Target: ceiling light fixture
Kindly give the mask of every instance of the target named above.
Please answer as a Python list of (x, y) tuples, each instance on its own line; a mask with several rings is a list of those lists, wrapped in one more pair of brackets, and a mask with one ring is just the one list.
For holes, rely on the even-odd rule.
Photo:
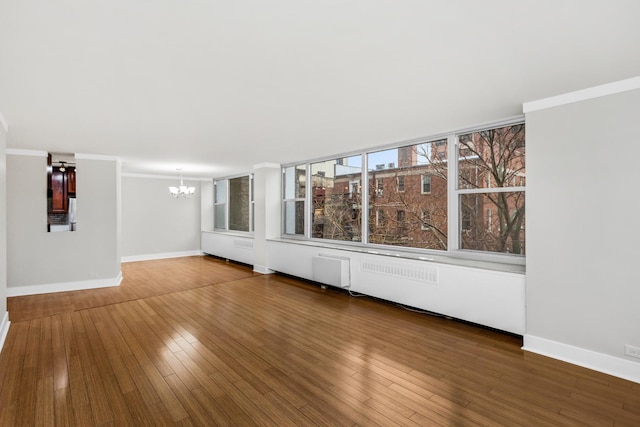
[(177, 198), (188, 198), (194, 195), (195, 191), (195, 187), (188, 187), (184, 185), (183, 180), (182, 173), (182, 169), (178, 168), (179, 169), (175, 169), (180, 172), (180, 185), (177, 187), (170, 186), (169, 191), (172, 197)]
[(67, 162), (62, 161), (58, 162), (60, 163), (59, 171), (61, 172), (65, 172), (66, 170), (66, 168), (65, 163)]

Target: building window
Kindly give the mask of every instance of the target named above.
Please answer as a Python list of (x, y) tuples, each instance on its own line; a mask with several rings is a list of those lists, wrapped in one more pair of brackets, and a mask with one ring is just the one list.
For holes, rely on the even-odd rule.
[(427, 174), (423, 174), (422, 176), (421, 191), (422, 194), (427, 194), (431, 193), (431, 175)]
[(471, 218), (472, 216), (471, 212), (467, 209), (463, 209), (462, 212), (461, 226), (461, 230), (464, 232), (468, 232), (471, 230), (472, 224)]
[(375, 195), (379, 197), (382, 197), (384, 194), (384, 179), (382, 178), (377, 178), (376, 180)]
[[(458, 187), (459, 208), (462, 215), (462, 231), (459, 244), (460, 249), (490, 252), (518, 254), (525, 255), (525, 187), (517, 185), (523, 183), (525, 174), (525, 128), (523, 123), (509, 126), (493, 128), (465, 134), (459, 136)], [(493, 227), (493, 222), (497, 223), (497, 227)]]
[(340, 158), (310, 164), (312, 196), (312, 219), (311, 223), (312, 231), (311, 235), (315, 238), (348, 241), (362, 241), (362, 221), (360, 185), (362, 177), (362, 156), (354, 156), (350, 157)]
[(249, 232), (252, 231), (253, 215), (252, 175), (214, 181), (214, 228), (220, 230), (228, 230)]
[(400, 192), (404, 192), (405, 190), (405, 179), (404, 175), (402, 175), (397, 177), (397, 191)]
[(284, 234), (291, 235), (305, 235), (305, 220), (306, 182), (306, 165), (298, 165), (284, 168), (283, 169), (283, 217), (284, 227), (283, 225)]
[(421, 216), (422, 223), (421, 228), (423, 230), (428, 230), (430, 229), (431, 217), (429, 211), (425, 210), (426, 211), (422, 211)]

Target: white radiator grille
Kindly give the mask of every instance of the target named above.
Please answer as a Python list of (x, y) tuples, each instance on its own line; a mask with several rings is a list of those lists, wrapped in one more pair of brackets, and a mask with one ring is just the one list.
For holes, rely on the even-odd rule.
[(438, 284), (439, 280), (439, 271), (437, 267), (418, 266), (400, 263), (382, 262), (378, 260), (361, 260), (361, 271), (413, 280), (425, 283), (434, 284)]

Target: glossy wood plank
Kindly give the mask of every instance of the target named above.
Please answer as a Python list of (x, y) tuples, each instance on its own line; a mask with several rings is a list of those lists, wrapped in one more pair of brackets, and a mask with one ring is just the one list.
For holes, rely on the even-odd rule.
[(368, 298), (354, 298), (337, 289), (326, 289), (287, 277), (257, 275), (247, 268), (203, 256), (177, 259), (123, 264), (124, 281), (120, 288), (14, 298), (9, 299), (11, 326), (0, 360), (0, 426), (26, 425), (203, 426), (215, 425), (308, 426), (315, 425), (378, 426), (562, 426), (589, 425), (640, 426), (640, 385), (534, 354), (522, 352), (520, 338), (447, 319), (406, 311), (398, 306)]

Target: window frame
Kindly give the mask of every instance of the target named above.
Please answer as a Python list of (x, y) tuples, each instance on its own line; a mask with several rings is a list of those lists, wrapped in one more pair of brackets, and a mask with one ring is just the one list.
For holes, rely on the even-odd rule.
[[(485, 261), (505, 264), (526, 265), (526, 255), (466, 249), (461, 249), (462, 216), (460, 210), (460, 196), (465, 194), (503, 192), (523, 192), (526, 196), (526, 185), (519, 185), (507, 187), (495, 187), (492, 183), (486, 188), (459, 188), (458, 183), (460, 157), (465, 155), (459, 151), (459, 136), (514, 125), (525, 124), (523, 115), (493, 122), (431, 136), (426, 138), (419, 138), (352, 152), (343, 153), (311, 160), (283, 165), (283, 168), (305, 165), (307, 190), (305, 200), (305, 235), (285, 234), (283, 228), (281, 234), (282, 239), (300, 239), (328, 245), (337, 245), (361, 248), (366, 251), (370, 249), (379, 248), (386, 252), (415, 256), (419, 259), (426, 255), (474, 261)], [(374, 243), (369, 242), (370, 227), (380, 227), (379, 212), (372, 216), (369, 212), (369, 186), (374, 186), (373, 191), (379, 190), (377, 181), (369, 182), (372, 173), (380, 171), (369, 171), (367, 164), (367, 154), (384, 150), (428, 143), (435, 143), (446, 140), (447, 146), (446, 155), (441, 155), (439, 159), (447, 162), (447, 240), (447, 249), (443, 250), (415, 248)], [(362, 236), (361, 241), (335, 240), (327, 238), (312, 238), (312, 209), (311, 165), (320, 162), (346, 158), (360, 155), (362, 159), (360, 181)], [(406, 183), (402, 187), (403, 176), (397, 176), (395, 182), (398, 193), (406, 191)], [(514, 184), (526, 184), (526, 174), (516, 178)], [(431, 194), (422, 192), (423, 184), (421, 175), (420, 194)], [(424, 232), (432, 227), (422, 228)], [(384, 220), (389, 220), (388, 214)], [(282, 223), (284, 227), (284, 213)]]
[[(281, 235), (290, 238), (305, 239), (309, 234), (310, 228), (309, 219), (310, 213), (309, 202), (306, 200), (309, 193), (310, 185), (309, 172), (310, 174), (310, 164), (306, 164), (296, 164), (284, 166), (282, 168), (282, 179), (281, 192), (282, 198), (281, 213)], [(303, 233), (286, 233), (286, 207), (287, 203), (294, 203), (294, 205), (299, 202), (303, 202)], [(298, 196), (295, 190), (295, 180), (294, 183), (294, 197), (287, 198), (285, 189), (286, 183), (285, 179), (286, 175), (286, 169), (292, 168), (294, 172), (294, 180), (296, 179), (296, 175), (295, 171), (298, 170), (299, 166), (304, 166), (305, 176), (305, 186), (304, 197), (298, 197)]]
[[(431, 179), (432, 175), (424, 173), (425, 174), (421, 174), (421, 194), (431, 194), (432, 186)], [(427, 177), (428, 179), (428, 191), (425, 191), (425, 183)]]
[[(449, 172), (449, 181), (450, 197), (450, 207), (456, 211), (449, 211), (449, 219), (454, 218), (459, 227), (457, 230), (450, 228), (449, 233), (450, 242), (462, 256), (474, 259), (486, 259), (518, 264), (526, 264), (526, 255), (501, 252), (484, 251), (473, 249), (462, 249), (462, 233), (464, 229), (463, 223), (465, 219), (462, 212), (461, 196), (471, 194), (484, 195), (492, 193), (513, 193), (522, 192), (526, 199), (526, 185), (499, 187), (493, 185), (492, 181), (487, 181), (487, 187), (478, 186), (480, 181), (476, 170), (475, 176), (468, 175), (476, 181), (476, 189), (471, 185), (462, 186), (459, 180), (460, 160), (466, 160), (473, 159), (473, 155), (469, 156), (467, 152), (460, 149), (460, 140), (462, 136), (512, 126), (525, 125), (525, 148), (526, 146), (526, 125), (524, 118), (519, 117), (513, 119), (491, 123), (485, 125), (461, 130), (454, 133), (449, 137), (452, 143), (449, 148), (449, 158), (454, 158), (459, 160), (450, 163), (454, 166)], [(501, 232), (501, 223), (497, 220), (497, 231)], [(521, 177), (521, 181), (526, 182), (526, 177)], [(526, 166), (526, 155), (525, 157), (525, 168)], [(482, 226), (486, 228), (486, 223)]]
[[(219, 232), (225, 232), (239, 234), (253, 235), (254, 231), (254, 212), (255, 208), (254, 189), (254, 177), (253, 173), (245, 173), (226, 177), (214, 178), (213, 181), (214, 203), (213, 215), (214, 227), (214, 231)], [(241, 178), (244, 177), (248, 177), (249, 181), (248, 187), (249, 189), (249, 194), (247, 208), (249, 231), (239, 230), (232, 230), (229, 228), (231, 196), (230, 191), (230, 185), (229, 181), (233, 179)], [(224, 228), (216, 227), (216, 206), (219, 206), (224, 204), (225, 220), (225, 224)], [(217, 187), (219, 182), (224, 182), (226, 187), (225, 201), (220, 203), (217, 199)]]

